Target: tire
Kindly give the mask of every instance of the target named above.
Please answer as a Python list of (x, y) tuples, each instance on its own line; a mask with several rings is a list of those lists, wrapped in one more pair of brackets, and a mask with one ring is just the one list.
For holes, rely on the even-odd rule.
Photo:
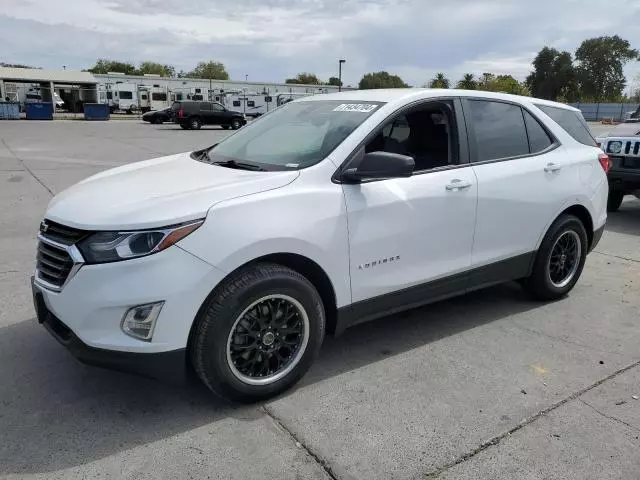
[(239, 119), (235, 118), (231, 120), (231, 127), (234, 131), (235, 130), (239, 129), (242, 125), (241, 121)]
[(608, 195), (607, 206), (607, 212), (616, 212), (620, 207), (624, 197), (625, 193), (621, 191), (615, 190), (610, 190)]
[(222, 125), (222, 127), (224, 130), (228, 130), (230, 127), (230, 125)]
[[(559, 299), (571, 291), (577, 282), (583, 270), (588, 250), (588, 238), (583, 224), (577, 217), (570, 215), (562, 215), (552, 224), (543, 240), (537, 253), (531, 275), (520, 283), (537, 299), (549, 301)], [(568, 243), (575, 242), (575, 265), (571, 265), (571, 254), (561, 255), (563, 245)], [(566, 270), (566, 274), (551, 268), (552, 254), (556, 265), (561, 261)]]
[[(228, 400), (249, 403), (269, 398), (286, 390), (296, 383), (308, 370), (317, 356), (325, 334), (325, 316), (322, 301), (314, 286), (302, 275), (288, 268), (274, 264), (259, 264), (239, 271), (214, 290), (201, 310), (195, 324), (190, 345), (190, 355), (193, 367), (198, 376), (211, 391)], [(271, 353), (268, 362), (277, 361), (275, 351), (281, 358), (289, 351), (288, 363), (273, 371), (262, 370), (266, 375), (250, 372), (250, 368), (260, 368), (260, 360), (270, 348)], [(289, 322), (281, 325), (272, 318), (260, 317), (257, 308), (280, 308), (288, 308), (286, 315), (296, 312)], [(287, 333), (290, 342), (298, 342), (297, 350), (289, 350), (285, 343), (280, 343), (286, 337), (281, 333), (284, 329), (291, 330), (302, 328), (295, 333)], [(237, 342), (247, 342), (242, 338), (253, 339), (255, 347), (247, 348)], [(272, 321), (274, 327), (270, 330), (266, 325)], [(266, 323), (258, 323), (258, 316)], [(233, 331), (242, 333), (232, 337)]]
[(202, 124), (201, 120), (198, 118), (191, 118), (189, 122), (190, 129), (197, 130), (198, 130), (201, 128)]

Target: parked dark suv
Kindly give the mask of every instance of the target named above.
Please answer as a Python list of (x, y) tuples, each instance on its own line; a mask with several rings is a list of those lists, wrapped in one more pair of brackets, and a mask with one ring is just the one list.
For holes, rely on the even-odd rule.
[(200, 129), (202, 125), (220, 125), (225, 129), (231, 128), (235, 130), (246, 124), (246, 117), (240, 112), (234, 111), (226, 109), (222, 104), (214, 102), (200, 101), (177, 101), (172, 106), (172, 121), (179, 124), (184, 129)]

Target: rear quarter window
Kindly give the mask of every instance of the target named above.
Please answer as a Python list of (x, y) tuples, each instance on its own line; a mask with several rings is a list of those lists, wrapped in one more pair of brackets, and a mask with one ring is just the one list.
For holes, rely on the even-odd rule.
[(578, 142), (590, 146), (597, 146), (597, 143), (591, 134), (588, 126), (581, 113), (572, 110), (544, 105), (535, 105), (546, 114), (568, 133), (568, 134)]

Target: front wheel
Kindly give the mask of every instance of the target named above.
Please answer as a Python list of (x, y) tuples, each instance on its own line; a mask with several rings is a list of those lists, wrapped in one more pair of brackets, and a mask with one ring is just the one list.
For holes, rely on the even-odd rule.
[(277, 395), (295, 384), (307, 371), (317, 356), (324, 336), (325, 326), (324, 310), (320, 296), (314, 287), (304, 276), (283, 266), (272, 264), (259, 264), (239, 271), (213, 292), (196, 320), (190, 350), (193, 367), (200, 379), (215, 393), (229, 400), (245, 402), (253, 402)]
[(234, 131), (235, 130), (239, 129), (242, 125), (241, 121), (239, 119), (235, 118), (231, 121), (231, 127)]
[(552, 224), (542, 242), (536, 256), (531, 276), (522, 282), (527, 290), (536, 298), (542, 300), (554, 300), (564, 296), (573, 289), (583, 270), (588, 250), (588, 240), (586, 231), (582, 223), (577, 217), (570, 215), (562, 215)]
[(608, 195), (607, 206), (607, 212), (613, 212), (617, 211), (620, 207), (622, 203), (623, 199), (625, 195), (623, 192), (616, 190), (610, 190)]

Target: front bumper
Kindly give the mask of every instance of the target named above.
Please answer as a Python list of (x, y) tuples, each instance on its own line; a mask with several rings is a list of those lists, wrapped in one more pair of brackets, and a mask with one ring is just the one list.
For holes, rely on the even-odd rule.
[(84, 364), (160, 379), (174, 383), (186, 383), (188, 378), (187, 372), (186, 349), (179, 349), (171, 351), (154, 353), (137, 353), (109, 350), (92, 347), (83, 342), (80, 338), (49, 310), (44, 301), (42, 291), (34, 284), (32, 276), (32, 286), (35, 306), (38, 320), (52, 335), (58, 341), (69, 350), (72, 355)]
[[(60, 292), (54, 292), (33, 281), (34, 300), (39, 321), (75, 356), (84, 363), (156, 377), (180, 378), (186, 364), (185, 355), (190, 329), (200, 307), (214, 287), (221, 281), (224, 275), (221, 271), (174, 245), (163, 252), (137, 259), (100, 265), (84, 265)], [(135, 305), (165, 301), (157, 320), (151, 341), (143, 341), (125, 334), (121, 328), (122, 319), (127, 310)]]

